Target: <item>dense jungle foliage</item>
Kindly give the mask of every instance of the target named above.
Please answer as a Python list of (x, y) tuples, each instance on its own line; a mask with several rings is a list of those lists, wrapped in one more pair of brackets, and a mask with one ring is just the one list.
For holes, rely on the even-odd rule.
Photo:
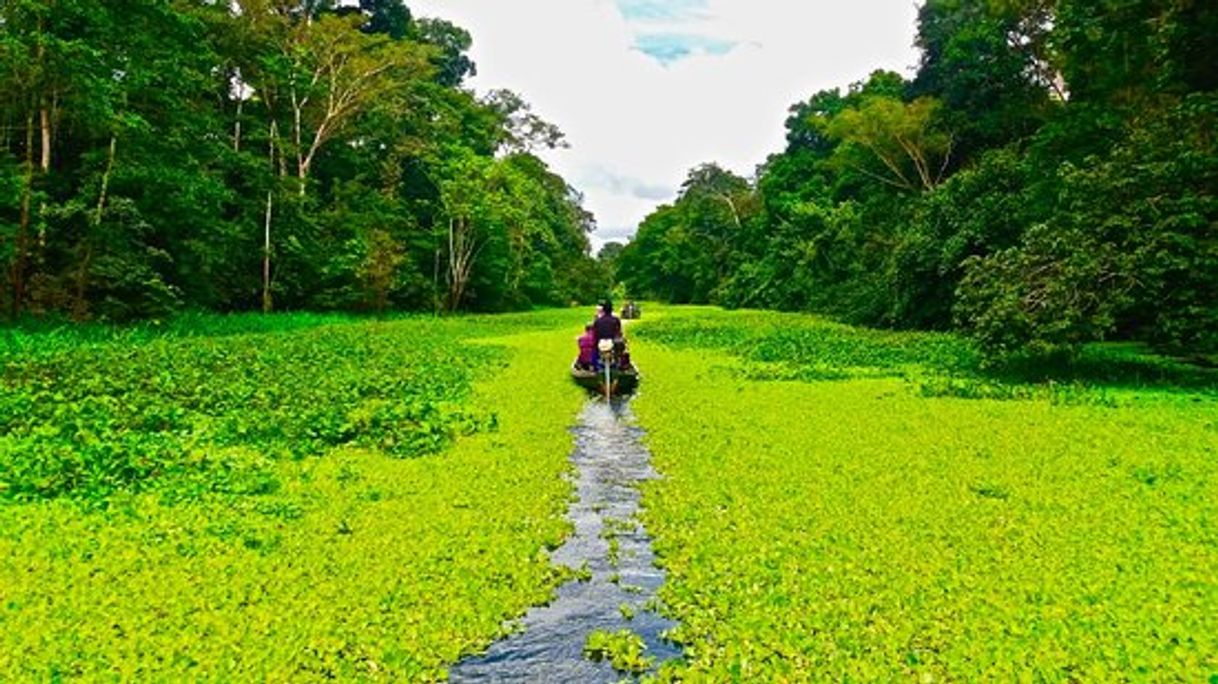
[(431, 310), (468, 308), (498, 310), (587, 299), (603, 290), (587, 237), (594, 224), (576, 192), (532, 152), (563, 144), (563, 135), (512, 92), (495, 91), (479, 99), (461, 84), (473, 71), (468, 32), (442, 19), (415, 19), (401, 0), (246, 0), (231, 3), (200, 0), (7, 0), (0, 2), (0, 246), (0, 306), (11, 316), (56, 312), (82, 318), (148, 318), (183, 309)]
[(890, 327), (963, 330), (992, 354), (1074, 349), (1095, 339), (1135, 339), (1212, 361), (1218, 345), (1218, 11), (1214, 3), (1147, 0), (929, 0), (920, 8), (917, 41), (922, 60), (912, 80), (882, 70), (847, 88), (822, 91), (790, 109), (786, 150), (772, 156), (750, 181), (709, 163), (691, 172), (676, 203), (660, 207), (644, 221), (635, 240), (616, 256), (617, 273), (634, 294), (672, 301), (829, 313), (853, 322)]

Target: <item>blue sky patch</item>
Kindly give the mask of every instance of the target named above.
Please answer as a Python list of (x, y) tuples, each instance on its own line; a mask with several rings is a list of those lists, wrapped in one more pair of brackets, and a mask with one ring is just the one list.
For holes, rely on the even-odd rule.
[(695, 54), (724, 55), (730, 52), (739, 43), (730, 40), (695, 34), (660, 33), (638, 35), (633, 48), (655, 59), (664, 65), (668, 65)]
[(705, 11), (708, 7), (708, 0), (616, 0), (620, 12), (627, 21), (634, 22), (677, 22), (694, 20), (704, 18)]

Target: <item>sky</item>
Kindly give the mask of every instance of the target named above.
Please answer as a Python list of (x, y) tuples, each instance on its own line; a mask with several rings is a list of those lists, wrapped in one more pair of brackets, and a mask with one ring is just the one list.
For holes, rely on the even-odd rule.
[(472, 57), (479, 73), (467, 83), (481, 93), (503, 87), (519, 93), (541, 117), (557, 125), (565, 134), (570, 147), (541, 154), (554, 170), (585, 195), (585, 206), (597, 216), (594, 246), (632, 236), (643, 218), (660, 204), (673, 201), (690, 168), (712, 161), (749, 178), (769, 155), (783, 149), (787, 108), (824, 88), (845, 87), (881, 67), (909, 74), (918, 59), (913, 45), (917, 8), (914, 0), (409, 0), (415, 16), (441, 17), (468, 29), (473, 35)]

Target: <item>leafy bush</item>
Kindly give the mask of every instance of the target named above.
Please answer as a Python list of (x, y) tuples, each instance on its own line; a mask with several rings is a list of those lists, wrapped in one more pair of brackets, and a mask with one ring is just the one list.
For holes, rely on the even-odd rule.
[(1065, 231), (1043, 224), (1028, 231), (1023, 245), (998, 252), (985, 259), (974, 257), (965, 262), (966, 274), (960, 286), (956, 312), (961, 323), (985, 350), (995, 357), (1025, 352), (1050, 353), (1062, 348), (1076, 349), (1083, 343), (1104, 338), (1116, 329), (1119, 313), (1131, 304), (1129, 293), (1133, 283), (1128, 260), (1110, 246), (1100, 243), (1082, 231)]

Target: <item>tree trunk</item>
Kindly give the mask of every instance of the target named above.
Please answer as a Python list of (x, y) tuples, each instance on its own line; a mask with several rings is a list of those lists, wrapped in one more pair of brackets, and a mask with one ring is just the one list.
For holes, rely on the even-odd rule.
[(440, 309), (440, 300), (438, 283), (440, 266), (441, 245), (441, 241), (437, 239), (434, 253), (433, 276), (433, 315), (438, 317)]
[(272, 248), (273, 203), (277, 168), (279, 177), (285, 175), (282, 151), (277, 156), (278, 126), (271, 113), (272, 117), (268, 129), (268, 162), (270, 166), (270, 185), (268, 189), (264, 213), (264, 227), (262, 257), (262, 282), (261, 305), (263, 313), (270, 313), (273, 309), (272, 276)]
[[(59, 98), (57, 89), (52, 89), (49, 109), (44, 105), (40, 110), (41, 146), (41, 156), (40, 165), (43, 176), (49, 175), (51, 170), (53, 149), (55, 144), (55, 122), (58, 117)], [(37, 261), (40, 268), (44, 264), (47, 244), (46, 221), (40, 221), (38, 226), (37, 239)], [(40, 215), (45, 215), (47, 207), (44, 199), (40, 207)]]
[(43, 174), (49, 173), (51, 166), (52, 130), (50, 109), (44, 105), (40, 109), (41, 152), (40, 167)]
[(82, 247), (82, 255), (78, 269), (76, 280), (76, 304), (78, 316), (82, 316), (87, 309), (87, 303), (86, 299), (89, 273), (93, 254), (93, 245), (92, 241), (93, 233), (99, 230), (102, 222), (105, 205), (107, 201), (109, 184), (115, 163), (117, 147), (117, 134), (112, 132), (109, 144), (107, 162), (102, 176), (97, 205), (90, 222), (91, 230), (85, 237)]
[(737, 230), (742, 230), (743, 228), (742, 220), (736, 204), (729, 194), (725, 193), (715, 193), (721, 200), (725, 202), (729, 209)]
[(450, 312), (455, 310), (464, 284), (459, 283), (458, 268), (459, 258), (457, 251), (457, 240), (456, 236), (457, 226), (457, 220), (450, 217), (449, 222), (448, 241), (449, 245), (448, 256), (448, 272), (449, 288), (447, 308)]
[(473, 265), (480, 250), (472, 233), (471, 227), (467, 219), (449, 219), (449, 262), (448, 266), (449, 286), (449, 311), (455, 312), (459, 307), (464, 297), (472, 271)]
[(265, 211), (262, 275), (263, 279), (262, 302), (262, 312), (267, 313), (272, 311), (273, 305), (271, 289), (271, 231), (273, 207), (273, 190), (268, 190)]
[(242, 131), (242, 125), (241, 118), (243, 110), (243, 100), (238, 98), (235, 118), (233, 140), (234, 152), (240, 152)]
[(299, 196), (303, 198), (305, 194), (305, 186), (308, 170), (305, 156), (302, 148), (303, 128), (303, 104), (299, 100), (293, 88), (291, 95), (293, 106), (293, 129), (292, 133), (295, 148)]
[(20, 315), (25, 296), (25, 271), (31, 215), (34, 173), (34, 120), (33, 111), (27, 113), (26, 122), (24, 176), (18, 230), (14, 243), (14, 254), (11, 269), (12, 294), (11, 313), (14, 318)]
[(448, 308), (450, 312), (456, 311), (464, 294), (465, 284), (465, 262), (467, 254), (465, 249), (464, 228), (464, 223), (461, 219), (449, 218), (449, 262), (448, 266), (449, 286)]

